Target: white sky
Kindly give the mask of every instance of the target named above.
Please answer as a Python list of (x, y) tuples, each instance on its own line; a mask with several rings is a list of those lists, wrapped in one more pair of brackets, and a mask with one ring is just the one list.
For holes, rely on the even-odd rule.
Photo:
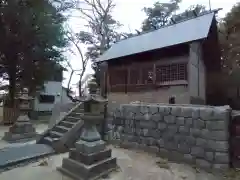
[[(113, 14), (114, 18), (120, 22), (124, 26), (120, 29), (124, 32), (135, 32), (135, 29), (140, 29), (142, 21), (144, 20), (145, 16), (144, 12), (141, 10), (145, 7), (149, 7), (153, 5), (157, 0), (114, 0), (116, 6), (113, 12)], [(235, 3), (239, 2), (239, 0), (211, 0), (211, 7), (212, 9), (223, 8), (223, 10), (219, 12), (219, 17), (224, 17), (225, 14), (230, 11), (230, 10)], [(209, 0), (182, 0), (182, 2), (180, 6), (180, 11), (183, 11), (192, 5), (199, 4), (206, 5), (204, 6), (209, 7)], [(82, 28), (80, 23), (81, 19), (74, 18), (69, 22), (74, 31), (78, 31)], [(70, 55), (67, 56), (71, 59), (72, 66), (76, 68), (76, 69), (80, 69), (81, 63), (78, 63), (78, 56)], [(73, 84), (77, 83), (78, 79), (78, 75), (74, 75), (72, 79), (72, 84)], [(66, 86), (69, 75), (69, 73), (65, 72), (64, 76), (66, 79), (63, 84)], [(91, 63), (89, 62), (88, 68), (86, 73), (93, 73), (92, 69), (91, 68)], [(170, 2), (167, 0), (159, 0), (161, 2)]]

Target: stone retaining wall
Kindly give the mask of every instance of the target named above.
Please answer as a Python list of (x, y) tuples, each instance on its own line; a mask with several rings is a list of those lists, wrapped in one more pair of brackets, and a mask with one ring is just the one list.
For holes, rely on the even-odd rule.
[(106, 139), (124, 146), (138, 148), (142, 148), (143, 150), (150, 151), (157, 153), (161, 156), (167, 157), (171, 160), (189, 163), (208, 169), (225, 169), (229, 167), (229, 133), (228, 126), (230, 118), (231, 110), (228, 106), (218, 107), (175, 105), (128, 104), (112, 109), (108, 119), (108, 131)]

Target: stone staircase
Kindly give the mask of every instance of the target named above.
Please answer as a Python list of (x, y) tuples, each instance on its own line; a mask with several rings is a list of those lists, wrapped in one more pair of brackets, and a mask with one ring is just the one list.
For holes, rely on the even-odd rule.
[(47, 129), (44, 133), (40, 135), (36, 142), (38, 144), (46, 144), (54, 148), (55, 151), (61, 153), (59, 152), (64, 152), (69, 150), (70, 148), (74, 147), (74, 144), (76, 141), (80, 136), (81, 128), (83, 124), (83, 122), (80, 118), (80, 116), (83, 112), (83, 105), (84, 104), (80, 103), (73, 108), (63, 117), (51, 128)]

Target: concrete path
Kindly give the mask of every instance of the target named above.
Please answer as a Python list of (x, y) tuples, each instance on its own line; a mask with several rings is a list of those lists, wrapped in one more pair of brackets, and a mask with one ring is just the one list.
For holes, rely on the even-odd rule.
[[(120, 167), (119, 171), (113, 173), (108, 177), (105, 178), (105, 180), (220, 180), (220, 179), (210, 174), (204, 172), (198, 171), (190, 166), (178, 164), (170, 163), (165, 160), (157, 158), (152, 155), (142, 152), (136, 152), (124, 149), (116, 148), (112, 147), (113, 151), (113, 156), (118, 157), (118, 164)], [(56, 167), (61, 166), (63, 157), (68, 157), (68, 153), (64, 153), (66, 154), (52, 156), (50, 158), (36, 163), (30, 164), (24, 167), (20, 167), (4, 172), (0, 175), (0, 179), (3, 180), (15, 179), (22, 180), (40, 180), (44, 179), (59, 180), (71, 180), (67, 177), (63, 176), (60, 172), (56, 171)]]
[[(10, 144), (5, 141), (0, 140), (0, 171), (6, 168), (11, 166), (15, 166), (15, 165), (23, 162), (32, 160), (38, 158), (48, 155), (53, 154), (54, 150), (50, 147), (46, 145), (42, 144), (35, 144), (35, 140), (27, 141), (23, 143), (14, 143)], [(8, 131), (9, 127), (3, 126), (1, 126), (0, 131), (0, 138), (4, 137), (4, 132)], [(37, 133), (41, 133), (46, 129), (46, 125), (38, 125), (37, 128)]]

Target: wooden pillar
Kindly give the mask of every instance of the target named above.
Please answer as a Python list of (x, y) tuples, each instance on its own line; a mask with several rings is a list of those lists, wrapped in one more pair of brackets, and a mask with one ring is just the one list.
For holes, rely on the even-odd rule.
[(153, 83), (155, 86), (156, 82), (156, 63), (154, 63), (153, 68)]
[(101, 62), (100, 65), (100, 83), (101, 95), (106, 98), (107, 96), (107, 72), (108, 66), (107, 62)]

